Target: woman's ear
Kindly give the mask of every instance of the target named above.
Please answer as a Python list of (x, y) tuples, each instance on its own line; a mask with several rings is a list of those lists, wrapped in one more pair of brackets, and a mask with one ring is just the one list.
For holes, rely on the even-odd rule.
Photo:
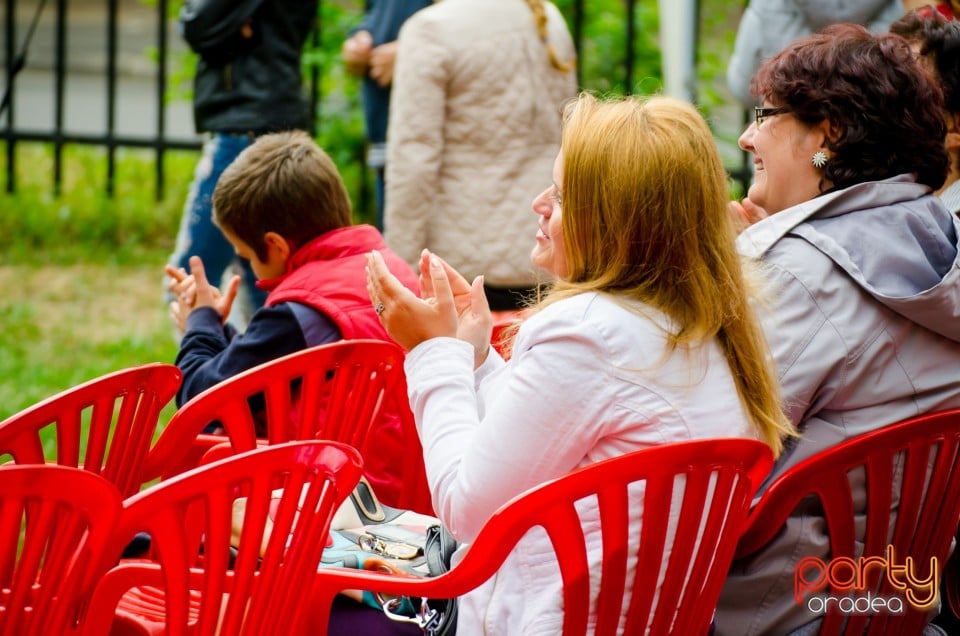
[(945, 142), (946, 149), (952, 154), (957, 153), (960, 149), (960, 114), (956, 113), (946, 113), (946, 120), (947, 132)]
[(828, 119), (824, 119), (813, 127), (822, 135), (821, 147), (825, 149), (840, 137), (840, 128)]

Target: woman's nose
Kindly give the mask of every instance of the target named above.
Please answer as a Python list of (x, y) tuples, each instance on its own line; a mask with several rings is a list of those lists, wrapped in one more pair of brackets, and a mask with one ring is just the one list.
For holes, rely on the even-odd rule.
[(743, 151), (753, 152), (753, 140), (757, 129), (755, 123), (751, 123), (744, 131), (738, 139), (738, 145)]
[(535, 198), (532, 203), (532, 209), (534, 213), (545, 217), (550, 212), (549, 195), (549, 189), (546, 189)]

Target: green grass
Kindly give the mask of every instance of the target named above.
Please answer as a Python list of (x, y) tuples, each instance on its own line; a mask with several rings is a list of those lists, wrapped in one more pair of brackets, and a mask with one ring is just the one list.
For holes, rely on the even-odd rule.
[(118, 152), (116, 195), (112, 198), (105, 196), (106, 153), (90, 148), (66, 149), (63, 195), (55, 198), (52, 185), (53, 163), (50, 149), (37, 144), (20, 144), (17, 149), (17, 192), (0, 197), (0, 306), (0, 419), (62, 390), (111, 371), (148, 362), (173, 362), (177, 349), (162, 298), (163, 266), (172, 248), (181, 211), (197, 153), (173, 153), (166, 159), (168, 194), (159, 202), (155, 200), (152, 154), (130, 151)]
[[(162, 201), (155, 201), (154, 154), (148, 151), (118, 150), (114, 197), (106, 196), (106, 151), (88, 147), (67, 147), (64, 152), (62, 195), (55, 197), (53, 185), (54, 161), (51, 146), (25, 143), (16, 145), (16, 192), (0, 195), (0, 351), (0, 420), (51, 395), (108, 372), (150, 362), (174, 362), (177, 350), (163, 298), (163, 268), (172, 249), (197, 157), (196, 152), (171, 152), (165, 157), (166, 193)], [(6, 175), (6, 147), (0, 143), (0, 175)], [(174, 409), (169, 405), (161, 421), (168, 420)]]
[[(0, 217), (0, 263), (57, 264), (88, 262), (134, 263), (142, 261), (146, 253), (170, 249), (197, 156), (196, 152), (172, 152), (165, 156), (166, 193), (162, 201), (155, 201), (154, 154), (138, 150), (118, 150), (115, 179), (115, 195), (111, 198), (106, 195), (107, 167), (105, 150), (86, 147), (66, 147), (63, 156), (63, 178), (60, 197), (55, 195), (53, 177), (55, 166), (52, 147), (38, 144), (17, 144), (15, 192), (2, 198), (2, 208), (5, 212)], [(6, 148), (0, 144), (4, 160), (0, 164), (6, 177)]]
[(110, 371), (154, 361), (173, 362), (177, 350), (161, 299), (162, 264), (166, 253), (156, 252), (146, 264), (118, 266), (108, 264), (56, 265), (0, 265), (2, 288), (12, 290), (0, 300), (0, 321), (5, 327), (0, 333), (0, 374), (5, 380), (0, 386), (0, 419), (59, 391)]

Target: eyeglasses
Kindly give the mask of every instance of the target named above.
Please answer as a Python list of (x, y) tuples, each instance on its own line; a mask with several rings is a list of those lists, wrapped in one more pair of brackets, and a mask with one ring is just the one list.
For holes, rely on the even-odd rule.
[(789, 112), (789, 108), (781, 107), (755, 107), (755, 118), (756, 126), (758, 127), (762, 125), (765, 118)]

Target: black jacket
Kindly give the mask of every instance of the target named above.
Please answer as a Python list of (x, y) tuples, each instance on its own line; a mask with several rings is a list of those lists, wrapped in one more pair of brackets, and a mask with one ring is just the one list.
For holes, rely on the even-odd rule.
[(197, 132), (247, 132), (259, 133), (296, 128), (310, 130), (310, 116), (301, 86), (301, 50), (315, 23), (318, 0), (186, 0), (179, 15), (181, 34), (192, 49), (200, 55), (194, 82), (194, 116)]

